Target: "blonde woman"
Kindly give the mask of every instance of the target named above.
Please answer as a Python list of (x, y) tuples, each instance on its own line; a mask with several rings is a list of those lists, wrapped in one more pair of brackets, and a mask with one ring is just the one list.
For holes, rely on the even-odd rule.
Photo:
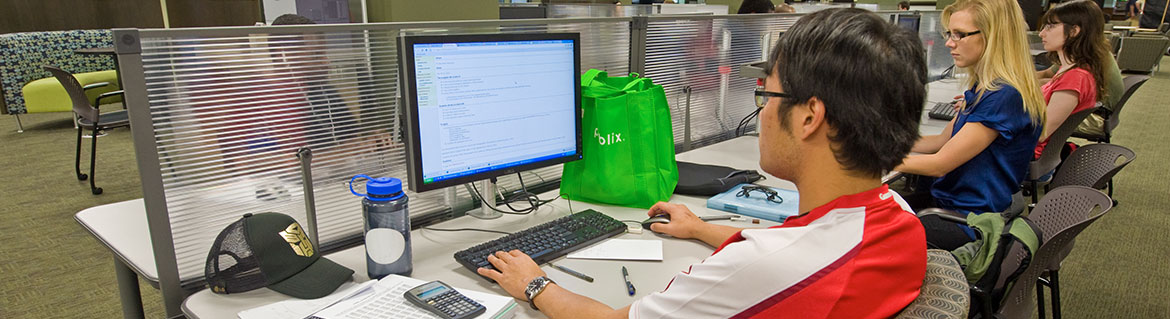
[[(1016, 192), (1026, 175), (1033, 150), (1042, 134), (1045, 121), (1045, 104), (1035, 77), (1026, 37), (1027, 27), (1020, 9), (1015, 0), (960, 0), (943, 9), (942, 20), (945, 27), (944, 38), (957, 67), (964, 68), (969, 75), (959, 113), (940, 135), (922, 136), (911, 151), (921, 154), (908, 156), (896, 170), (906, 173), (937, 177), (927, 192), (905, 196), (913, 209), (939, 207), (967, 213), (1000, 212), (1010, 207), (1012, 194)], [(923, 218), (928, 242), (939, 248), (950, 250), (974, 239), (974, 233), (968, 228), (932, 218)]]

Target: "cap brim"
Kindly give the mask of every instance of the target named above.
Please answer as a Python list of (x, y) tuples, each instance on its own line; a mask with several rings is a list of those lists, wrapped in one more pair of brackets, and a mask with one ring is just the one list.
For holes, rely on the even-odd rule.
[(305, 299), (314, 299), (323, 297), (332, 293), (342, 284), (346, 282), (351, 278), (354, 271), (338, 264), (326, 258), (322, 257), (315, 262), (298, 273), (280, 282), (268, 285), (269, 289), (294, 297)]

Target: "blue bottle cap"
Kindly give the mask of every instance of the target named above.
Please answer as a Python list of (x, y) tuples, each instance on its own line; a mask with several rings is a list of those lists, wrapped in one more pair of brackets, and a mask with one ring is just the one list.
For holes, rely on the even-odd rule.
[[(396, 178), (371, 178), (365, 175), (357, 175), (352, 178), (350, 184), (351, 192), (358, 196), (364, 197), (374, 201), (386, 201), (398, 199), (404, 195), (402, 191), (402, 183), (400, 179)], [(360, 194), (353, 190), (353, 182), (360, 177), (367, 178), (366, 188), (367, 194)]]

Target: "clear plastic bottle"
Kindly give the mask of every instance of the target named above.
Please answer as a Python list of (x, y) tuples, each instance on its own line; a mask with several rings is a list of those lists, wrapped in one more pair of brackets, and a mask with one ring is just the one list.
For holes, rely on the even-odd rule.
[[(370, 278), (379, 279), (390, 274), (409, 276), (412, 271), (412, 261), (410, 231), (411, 230), (408, 211), (408, 197), (403, 193), (401, 180), (394, 178), (371, 178), (365, 175), (357, 175), (350, 180), (350, 189), (355, 195), (363, 197), (363, 211), (365, 247), (367, 254), (367, 270)], [(354, 191), (352, 185), (359, 178), (367, 178), (366, 190), (367, 194), (361, 194)]]

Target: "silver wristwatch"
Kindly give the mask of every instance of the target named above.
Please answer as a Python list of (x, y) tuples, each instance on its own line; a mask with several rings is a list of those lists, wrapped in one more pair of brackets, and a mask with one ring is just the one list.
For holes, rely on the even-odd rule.
[(530, 282), (525, 290), (525, 295), (529, 302), (531, 307), (535, 310), (539, 310), (535, 304), (534, 299), (536, 297), (543, 292), (547, 285), (551, 283), (555, 283), (554, 281), (545, 276), (542, 276), (535, 278)]

